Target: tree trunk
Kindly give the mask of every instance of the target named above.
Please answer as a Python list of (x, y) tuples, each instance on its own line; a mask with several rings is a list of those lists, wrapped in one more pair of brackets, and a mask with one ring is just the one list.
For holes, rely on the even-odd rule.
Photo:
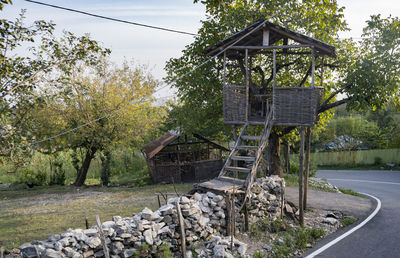
[(278, 175), (283, 178), (283, 170), (281, 165), (280, 152), (280, 137), (277, 133), (273, 132), (271, 132), (269, 140), (269, 144), (267, 148), (267, 164), (268, 162), (266, 174), (269, 175)]
[(97, 149), (96, 147), (92, 147), (88, 149), (87, 150), (86, 155), (78, 174), (77, 173), (77, 177), (73, 185), (78, 186), (82, 186), (84, 183), (86, 179), (87, 173), (90, 166), (91, 161), (94, 157), (95, 153), (96, 153)]
[(103, 155), (101, 155), (102, 169), (101, 173), (101, 177), (102, 185), (104, 186), (108, 186), (109, 184), (109, 179), (111, 172), (111, 153), (109, 150), (105, 150)]

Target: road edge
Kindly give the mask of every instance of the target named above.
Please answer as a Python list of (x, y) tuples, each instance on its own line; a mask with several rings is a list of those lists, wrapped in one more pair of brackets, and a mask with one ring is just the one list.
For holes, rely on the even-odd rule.
[[(376, 203), (376, 206), (374, 210), (368, 216), (358, 223), (355, 223), (355, 225), (346, 230), (344, 233), (342, 233), (338, 236), (334, 233), (327, 237), (326, 239), (329, 239), (333, 237), (335, 238), (326, 243), (322, 246), (315, 250), (314, 251), (310, 250), (305, 253), (310, 253), (306, 255), (303, 256), (306, 258), (312, 258), (329, 248), (361, 228), (377, 215), (381, 208), (381, 203), (380, 199), (372, 195), (365, 193), (359, 193), (367, 197), (372, 200)], [(346, 228), (341, 228), (344, 229)]]

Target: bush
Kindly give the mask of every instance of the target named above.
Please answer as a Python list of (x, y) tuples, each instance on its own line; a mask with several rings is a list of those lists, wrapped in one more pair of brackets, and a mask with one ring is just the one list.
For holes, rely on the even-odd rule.
[(49, 186), (50, 185), (65, 185), (66, 176), (65, 175), (65, 171), (62, 169), (56, 169), (54, 173), (50, 178)]
[(380, 165), (384, 162), (383, 161), (381, 157), (375, 157), (374, 160), (374, 165)]
[(47, 176), (46, 172), (40, 170), (36, 172), (30, 169), (24, 169), (19, 172), (18, 183), (24, 183), (30, 186), (31, 187), (35, 185), (36, 186), (41, 186), (46, 184)]

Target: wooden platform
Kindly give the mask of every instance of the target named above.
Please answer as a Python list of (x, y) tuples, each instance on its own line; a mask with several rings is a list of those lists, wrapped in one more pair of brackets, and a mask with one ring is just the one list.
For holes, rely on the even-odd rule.
[(208, 190), (214, 192), (230, 194), (234, 193), (236, 194), (240, 194), (244, 193), (243, 187), (245, 182), (245, 180), (239, 179), (234, 179), (226, 177), (219, 177), (209, 181), (201, 183), (196, 186), (199, 188), (203, 188), (204, 190)]

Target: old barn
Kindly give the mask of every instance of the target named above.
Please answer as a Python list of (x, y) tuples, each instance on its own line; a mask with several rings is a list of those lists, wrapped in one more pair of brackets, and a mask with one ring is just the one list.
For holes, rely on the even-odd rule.
[(223, 166), (223, 153), (230, 150), (198, 134), (186, 135), (168, 133), (145, 145), (144, 150), (146, 157), (149, 172), (152, 179), (153, 183), (169, 183), (192, 182), (198, 182), (202, 180), (209, 179), (217, 176)]

